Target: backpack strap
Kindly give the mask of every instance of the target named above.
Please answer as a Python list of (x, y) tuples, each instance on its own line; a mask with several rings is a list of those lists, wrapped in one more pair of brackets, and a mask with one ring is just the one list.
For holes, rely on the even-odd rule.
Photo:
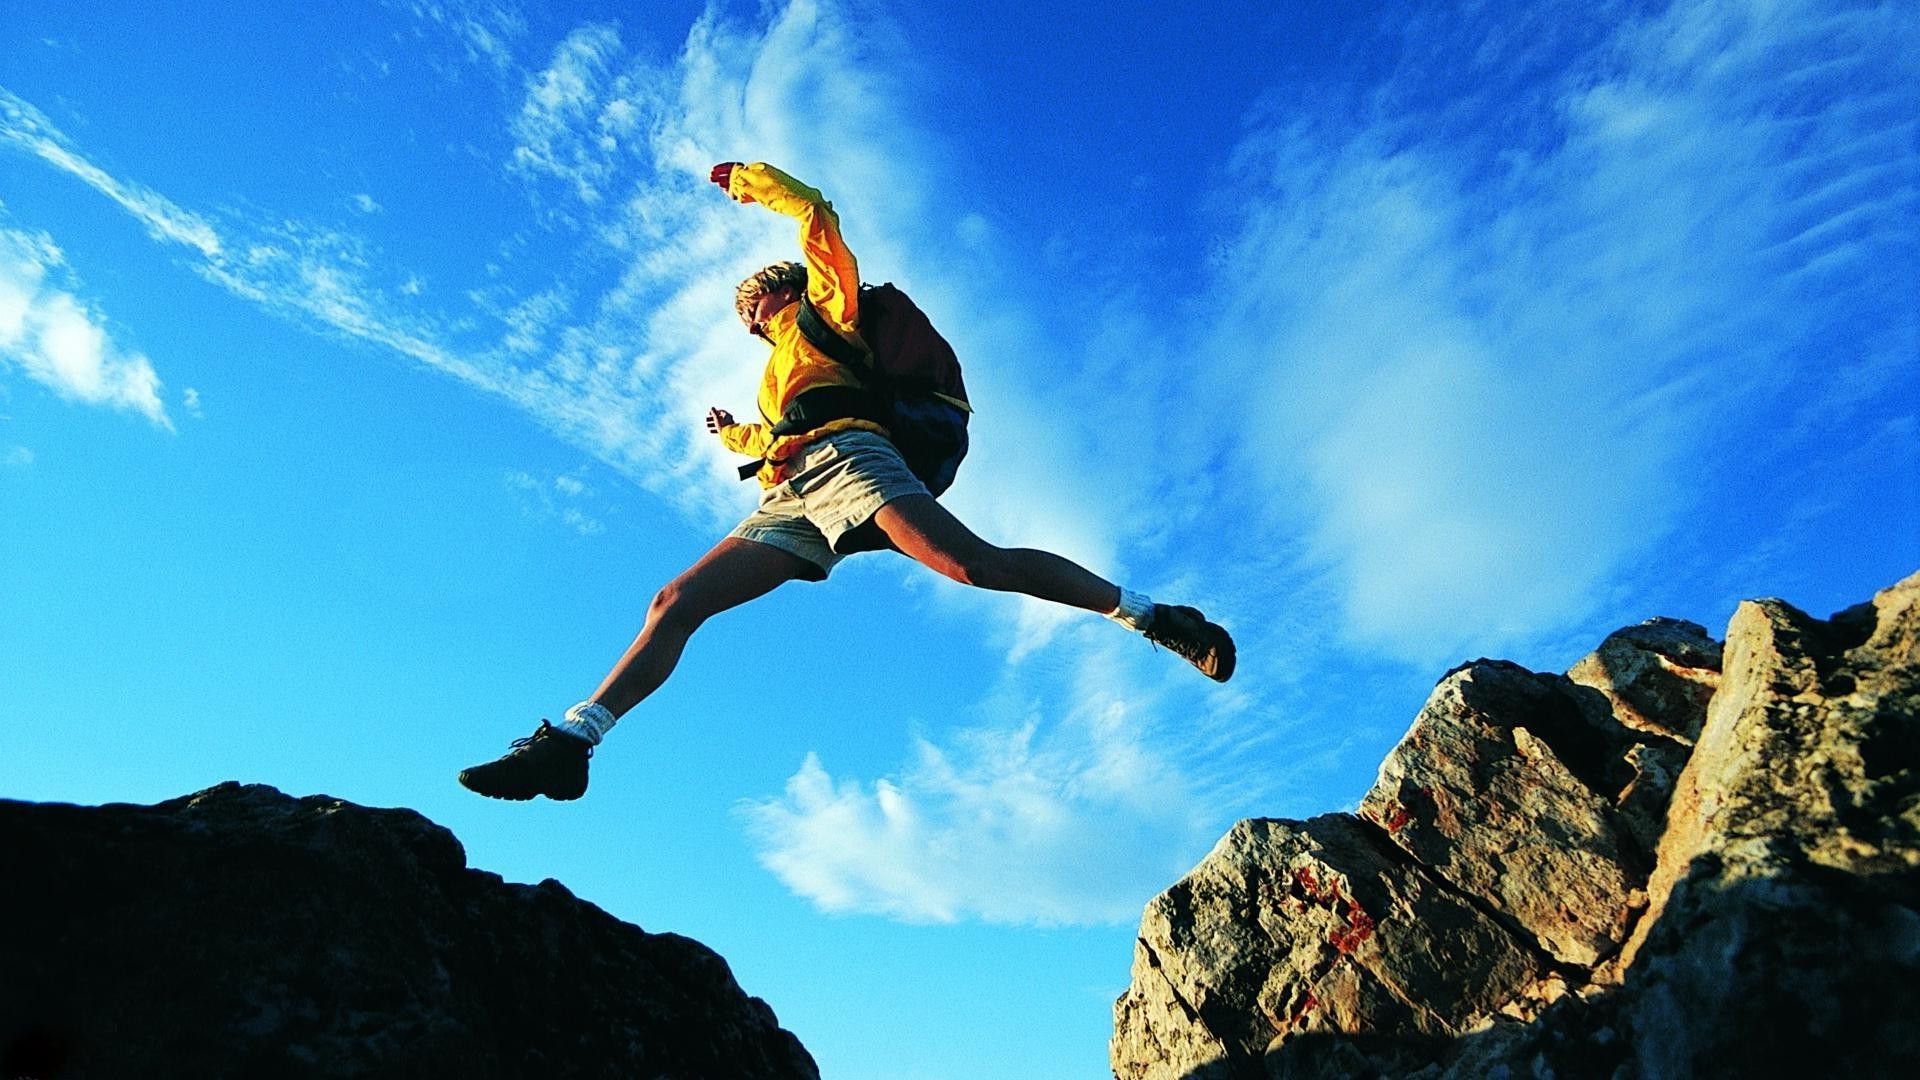
[(828, 325), (809, 298), (803, 296), (800, 300), (800, 309), (796, 318), (797, 327), (805, 339), (817, 349), (835, 361), (865, 375), (870, 375), (874, 369), (870, 353), (849, 341)]

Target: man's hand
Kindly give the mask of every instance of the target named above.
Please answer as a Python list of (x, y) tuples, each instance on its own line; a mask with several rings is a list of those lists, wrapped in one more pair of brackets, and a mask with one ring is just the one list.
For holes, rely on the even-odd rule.
[[(710, 174), (710, 180), (731, 196), (730, 183), (733, 170), (742, 166), (742, 162), (724, 162), (715, 165)], [(738, 201), (744, 204), (748, 204), (754, 201), (751, 197), (742, 195)]]
[(706, 426), (710, 433), (718, 434), (723, 427), (732, 426), (735, 422), (730, 412), (717, 408), (711, 408), (706, 418)]

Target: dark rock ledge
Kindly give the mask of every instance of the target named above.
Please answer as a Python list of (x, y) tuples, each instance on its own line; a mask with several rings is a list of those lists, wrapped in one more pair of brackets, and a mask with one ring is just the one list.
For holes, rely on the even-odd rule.
[(452, 834), (411, 810), (366, 808), (324, 796), (292, 798), (268, 787), (228, 783), (154, 806), (77, 806), (0, 801), (0, 1067), (5, 1077), (492, 1077), (818, 1078), (813, 1059), (764, 1002), (743, 993), (722, 958), (693, 940), (624, 923), (551, 881), (527, 887), (466, 867), (464, 850)]

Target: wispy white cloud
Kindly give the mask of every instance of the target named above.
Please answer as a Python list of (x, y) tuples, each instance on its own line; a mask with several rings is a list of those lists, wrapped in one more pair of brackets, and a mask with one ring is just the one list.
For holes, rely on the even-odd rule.
[(603, 188), (615, 179), (626, 149), (645, 137), (638, 124), (647, 111), (633, 101), (635, 71), (617, 71), (626, 54), (617, 30), (610, 25), (591, 25), (575, 30), (556, 48), (546, 69), (529, 78), (525, 99), (511, 127), (516, 140), (510, 167), (525, 174), (549, 176), (563, 181), (581, 202), (593, 205), (604, 197)]
[(1164, 702), (1147, 692), (1134, 699), (1113, 678), (1117, 665), (1076, 686), (1083, 699), (1066, 715), (1044, 710), (1013, 683), (980, 709), (986, 721), (975, 728), (914, 739), (912, 759), (897, 774), (869, 782), (834, 778), (818, 755), (810, 755), (779, 797), (745, 802), (740, 809), (764, 865), (795, 891), (830, 911), (884, 915), (915, 922), (950, 922), (967, 919), (1016, 924), (1081, 924), (1136, 919), (1142, 903), (1210, 843), (1216, 824), (1204, 807), (1213, 793), (1189, 776), (1160, 725)]
[(157, 238), (188, 245), (211, 260), (222, 253), (218, 236), (207, 222), (141, 185), (115, 178), (79, 154), (64, 135), (38, 109), (5, 89), (0, 87), (0, 139), (81, 180), (126, 209)]
[(43, 113), (0, 87), (0, 143), (26, 151), (103, 193), (141, 222), (155, 239), (184, 246), (199, 257), (195, 269), (208, 279), (272, 311), (385, 348), (481, 388), (526, 401), (530, 395), (525, 386), (513, 386), (487, 357), (471, 358), (447, 345), (439, 323), (395, 305), (392, 290), (370, 280), (365, 241), (351, 234), (285, 219), (231, 222), (226, 227), (242, 239), (230, 240), (210, 218), (188, 211), (137, 182), (114, 177), (87, 159)]
[(46, 235), (16, 230), (0, 222), (0, 368), (10, 365), (69, 400), (138, 412), (162, 429), (174, 429), (160, 396), (161, 382), (148, 358), (115, 342), (102, 315), (61, 284), (68, 275), (61, 252)]
[(387, 4), (447, 33), (458, 43), (467, 62), (482, 65), (497, 74), (509, 73), (516, 65), (514, 46), (527, 32), (526, 21), (517, 4), (490, 0), (384, 0)]
[(504, 479), (508, 487), (521, 496), (523, 510), (529, 517), (558, 522), (582, 536), (594, 536), (606, 532), (603, 504), (593, 488), (578, 474), (538, 476), (522, 470), (509, 473)]
[(278, 315), (375, 346), (447, 374), (477, 388), (522, 401), (529, 390), (487, 353), (469, 353), (450, 344), (444, 320), (411, 309), (402, 302), (406, 286), (375, 279), (373, 267), (379, 264), (360, 237), (337, 230), (283, 220), (270, 222), (234, 222), (230, 227), (238, 238), (195, 267), (204, 277)]
[(30, 448), (20, 445), (13, 445), (0, 452), (0, 466), (12, 468), (25, 468), (31, 466), (35, 460), (35, 454)]
[[(1494, 125), (1460, 135), (1447, 98), (1421, 106), (1454, 76), (1440, 65), (1411, 65), (1378, 92), (1392, 113), (1327, 114), (1306, 101), (1243, 145), (1234, 175), (1248, 210), (1223, 261), (1216, 310), (1224, 314), (1207, 352), (1225, 362), (1213, 400), (1234, 409), (1249, 438), (1229, 448), (1261, 482), (1258, 520), (1272, 533), (1308, 536), (1307, 562), (1335, 581), (1350, 640), (1426, 662), (1510, 646), (1585, 613), (1615, 573), (1678, 526), (1722, 434), (1789, 385), (1821, 398), (1822, 330), (1856, 314), (1913, 328), (1912, 308), (1896, 302), (1898, 268), (1915, 266), (1913, 117), (1892, 106), (1915, 69), (1896, 54), (1903, 33), (1887, 10), (1818, 3), (1678, 4), (1571, 56), (1546, 83), (1507, 95)], [(1422, 32), (1465, 44), (1483, 29), (1469, 16)], [(1474, 78), (1528, 65), (1503, 54), (1478, 57)]]

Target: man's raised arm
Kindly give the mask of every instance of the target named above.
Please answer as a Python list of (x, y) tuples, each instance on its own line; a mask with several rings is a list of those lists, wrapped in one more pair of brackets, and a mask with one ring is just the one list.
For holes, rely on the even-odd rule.
[(709, 177), (732, 198), (744, 204), (759, 203), (799, 221), (802, 252), (808, 268), (808, 298), (825, 319), (844, 334), (856, 333), (858, 321), (859, 270), (855, 259), (842, 240), (837, 213), (820, 192), (765, 162), (749, 164), (730, 162), (716, 165)]

